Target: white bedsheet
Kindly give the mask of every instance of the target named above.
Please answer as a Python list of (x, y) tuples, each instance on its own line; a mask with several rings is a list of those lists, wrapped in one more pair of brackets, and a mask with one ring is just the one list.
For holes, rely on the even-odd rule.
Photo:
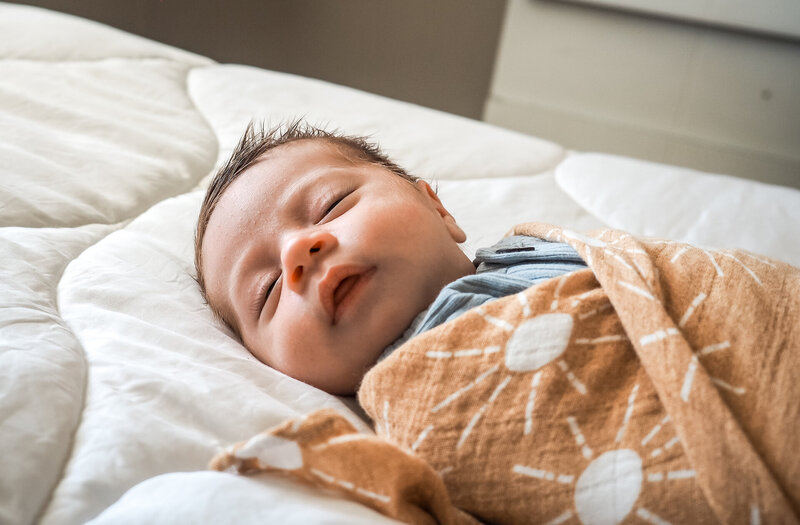
[[(288, 418), (325, 406), (339, 409), (365, 430), (369, 430), (342, 401), (258, 364), (205, 309), (192, 277), (192, 235), (204, 185), (251, 118), (274, 122), (298, 116), (352, 133), (373, 135), (405, 168), (438, 182), (441, 196), (468, 234), (467, 252), (493, 241), (515, 223), (534, 219), (581, 229), (610, 225), (645, 234), (684, 238), (722, 247), (745, 247), (798, 263), (797, 247), (785, 241), (800, 230), (800, 192), (764, 185), (746, 186), (728, 177), (693, 176), (665, 167), (619, 158), (572, 154), (555, 144), (450, 115), (310, 79), (212, 61), (84, 20), (28, 7), (0, 4), (0, 439), (5, 464), (0, 475), (0, 523), (183, 523), (190, 522), (373, 523), (390, 522), (365, 507), (276, 477), (249, 479), (203, 470), (218, 448)], [(769, 243), (745, 226), (759, 220), (777, 233)], [(678, 200), (666, 191), (678, 185), (684, 188)], [(766, 201), (781, 213), (764, 215)]]

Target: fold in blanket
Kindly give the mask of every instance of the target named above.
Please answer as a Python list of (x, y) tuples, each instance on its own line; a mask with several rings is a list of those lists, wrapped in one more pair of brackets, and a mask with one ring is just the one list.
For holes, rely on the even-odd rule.
[(323, 410), (233, 446), (213, 459), (212, 467), (246, 472), (279, 471), (316, 485), (335, 489), (394, 518), (413, 523), (467, 523), (476, 520), (494, 523), (797, 523), (800, 512), (800, 381), (796, 380), (800, 355), (800, 269), (741, 251), (705, 249), (678, 242), (638, 239), (619, 231), (605, 230), (585, 235), (534, 222), (516, 227), (512, 233), (571, 243), (590, 268), (547, 281), (516, 295), (492, 301), (407, 342), (368, 373), (359, 391), (359, 400), (375, 423), (377, 436), (359, 434), (337, 413)]

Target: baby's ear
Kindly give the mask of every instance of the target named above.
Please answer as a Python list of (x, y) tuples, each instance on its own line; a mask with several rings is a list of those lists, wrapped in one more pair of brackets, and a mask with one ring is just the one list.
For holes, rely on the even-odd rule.
[(454, 241), (458, 243), (463, 243), (466, 239), (466, 233), (459, 227), (454, 218), (445, 207), (434, 190), (426, 181), (418, 180), (415, 184), (420, 191), (429, 199), (439, 214), (442, 218), (447, 229)]

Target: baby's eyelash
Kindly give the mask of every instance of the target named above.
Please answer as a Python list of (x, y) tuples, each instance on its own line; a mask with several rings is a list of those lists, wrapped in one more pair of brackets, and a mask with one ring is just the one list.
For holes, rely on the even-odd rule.
[(279, 276), (278, 278), (277, 276), (271, 283), (268, 287), (264, 294), (265, 300), (266, 302), (266, 298), (268, 298), (272, 291), (275, 287), (278, 281)]
[(328, 205), (320, 217), (318, 222), (323, 220), (326, 217), (348, 196), (356, 189), (354, 187), (350, 187), (340, 192), (330, 199)]
[(323, 215), (323, 218), (327, 216), (339, 203), (343, 200), (344, 196), (339, 196), (339, 197), (332, 201), (328, 207), (325, 211)]
[(263, 309), (270, 295), (276, 286), (280, 277), (279, 273), (273, 280), (265, 280), (259, 287), (254, 300), (253, 309), (256, 313), (260, 313)]

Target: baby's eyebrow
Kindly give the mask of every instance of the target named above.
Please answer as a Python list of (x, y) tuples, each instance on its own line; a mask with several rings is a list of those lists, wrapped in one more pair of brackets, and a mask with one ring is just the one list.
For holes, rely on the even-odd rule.
[(293, 185), (287, 189), (287, 195), (280, 204), (287, 212), (290, 219), (300, 222), (304, 222), (313, 219), (312, 215), (314, 210), (314, 205), (320, 200), (324, 198), (341, 179), (334, 174), (327, 171), (315, 177), (305, 177), (295, 185)]
[(302, 179), (291, 185), (286, 189), (276, 202), (275, 213), (285, 212), (289, 219), (297, 221), (305, 219), (310, 212), (310, 206), (305, 205), (306, 200), (305, 198), (317, 185), (319, 181), (311, 177), (303, 177)]

